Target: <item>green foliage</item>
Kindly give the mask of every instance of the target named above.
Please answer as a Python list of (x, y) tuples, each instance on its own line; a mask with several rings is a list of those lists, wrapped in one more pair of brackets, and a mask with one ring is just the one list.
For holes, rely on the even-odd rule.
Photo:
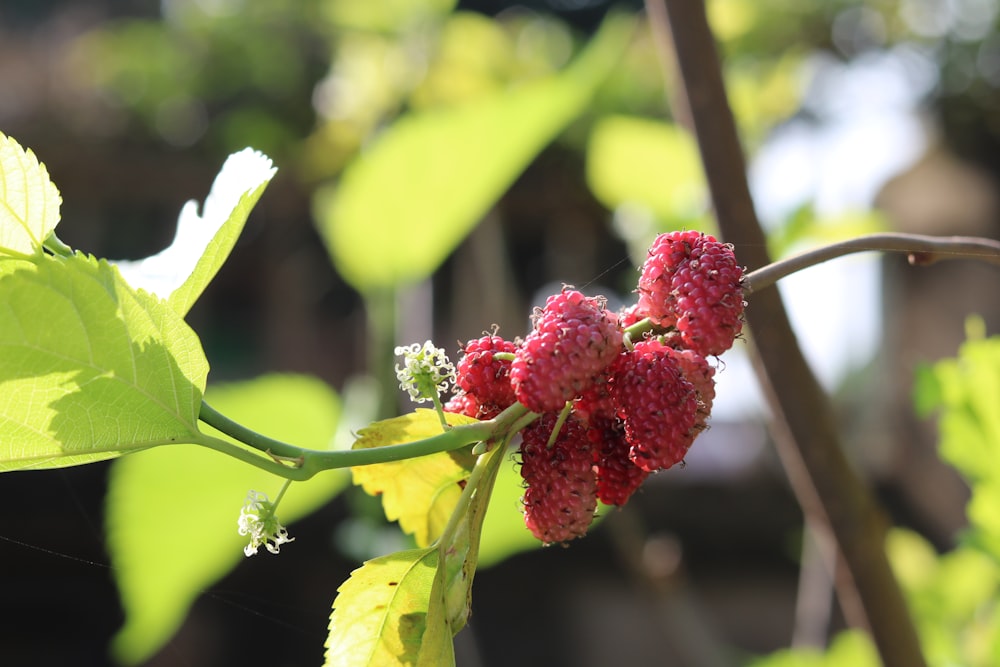
[[(196, 597), (243, 560), (242, 548), (247, 539), (238, 535), (236, 519), (241, 502), (251, 488), (274, 496), (282, 484), (280, 478), (209, 450), (194, 446), (155, 449), (115, 461), (110, 477), (106, 513), (109, 552), (126, 616), (125, 623), (114, 640), (113, 651), (120, 663), (137, 664), (149, 658), (174, 634)], [(253, 427), (314, 449), (329, 449), (338, 424), (340, 407), (336, 394), (323, 383), (308, 377), (275, 375), (239, 383), (211, 387), (207, 395), (215, 407)], [(340, 491), (348, 482), (347, 472), (337, 469), (291, 486), (280, 503), (279, 514), (286, 524), (312, 512)]]
[[(406, 533), (413, 535), (418, 546), (427, 546), (438, 538), (447, 523), (462, 492), (462, 487), (476, 460), (466, 449), (455, 452), (445, 452), (392, 462), (351, 468), (354, 482), (371, 495), (380, 496), (387, 519), (398, 522)], [(359, 437), (353, 446), (354, 450), (406, 443), (431, 437), (441, 432), (441, 423), (435, 410), (418, 409), (413, 413), (377, 422), (359, 431)], [(450, 424), (475, 423), (475, 419), (453, 414), (446, 414)]]
[(707, 189), (695, 141), (689, 133), (677, 125), (634, 117), (617, 115), (604, 117), (593, 126), (587, 151), (587, 177), (590, 188), (605, 206), (612, 210), (625, 205), (642, 206), (663, 223), (678, 227), (700, 221), (705, 217), (707, 202)]
[[(205, 207), (208, 219), (210, 207), (223, 210), (211, 210), (211, 214), (218, 216), (217, 220), (196, 220), (202, 224), (221, 223), (202, 251), (192, 271), (170, 295), (168, 301), (177, 312), (183, 315), (187, 313), (227, 259), (242, 231), (247, 218), (275, 172), (270, 166), (270, 161), (259, 154), (245, 151), (227, 160), (227, 166), (242, 156), (242, 162), (253, 161), (251, 168), (255, 173), (231, 175), (226, 183), (221, 183), (226, 176), (225, 166), (216, 181)], [(239, 198), (234, 202), (230, 201), (217, 202), (212, 200), (215, 191), (227, 186), (233, 190), (226, 193), (230, 198), (234, 195)], [(221, 198), (223, 193), (215, 196)]]
[(471, 587), (477, 565), (482, 526), (494, 482), (505, 452), (505, 446), (495, 445), (491, 451), (479, 456), (447, 523), (433, 546), (383, 556), (367, 562), (340, 587), (331, 616), (326, 665), (370, 666), (414, 664), (435, 667), (454, 664), (452, 637), (466, 624), (471, 604)]
[(0, 262), (0, 343), (0, 392), (5, 397), (0, 407), (0, 470), (56, 467), (90, 462), (157, 445), (194, 441), (198, 435), (196, 423), (208, 368), (198, 337), (166, 303), (144, 293), (134, 291), (109, 263), (80, 255), (64, 258), (39, 255), (34, 262), (11, 260)]
[(896, 573), (907, 594), (929, 665), (963, 665), (970, 667), (991, 667), (1000, 661), (1000, 606), (997, 602), (1000, 591), (1000, 563), (971, 546), (962, 546), (940, 557), (929, 544), (916, 534), (899, 529), (891, 533), (887, 547)]
[(45, 166), (40, 163), (32, 151), (23, 149), (16, 141), (0, 132), (0, 255), (29, 256), (41, 252), (42, 245), (58, 224), (61, 198), (56, 187), (51, 181)]
[(178, 219), (176, 235), (172, 243), (161, 252), (139, 261), (117, 261), (120, 271), (133, 286), (154, 293), (167, 300), (172, 308), (182, 316), (187, 313), (229, 256), (253, 207), (276, 172), (269, 158), (251, 149), (245, 149), (228, 157), (215, 180), (199, 216), (195, 201), (187, 202)]
[(454, 664), (451, 636), (441, 633), (444, 617), (443, 569), (439, 567), (439, 549), (431, 547), (391, 554), (368, 561), (339, 588), (331, 619), (325, 664), (331, 667), (354, 667), (384, 665), (425, 665), (429, 667)]
[(878, 667), (881, 663), (874, 646), (868, 636), (862, 632), (854, 630), (841, 633), (832, 643), (827, 651), (820, 651), (816, 649), (793, 649), (778, 651), (766, 657), (751, 661), (747, 667)]
[(982, 325), (970, 322), (970, 339), (962, 345), (956, 358), (943, 360), (920, 372), (916, 392), (916, 405), (925, 412), (934, 407), (940, 409), (939, 424), (941, 439), (939, 449), (941, 457), (960, 472), (972, 488), (972, 497), (966, 509), (971, 525), (966, 540), (1000, 562), (1000, 514), (996, 510), (1000, 501), (1000, 411), (996, 410), (1000, 402), (1000, 337), (984, 338), (974, 332), (982, 330)]
[(363, 293), (420, 280), (436, 269), (532, 160), (569, 122), (582, 113), (599, 83), (606, 77), (632, 31), (631, 21), (620, 17), (610, 19), (576, 62), (559, 76), (540, 80), (459, 107), (431, 110), (402, 116), (345, 170), (339, 185), (319, 190), (314, 201), (315, 215), (334, 264), (345, 279)]

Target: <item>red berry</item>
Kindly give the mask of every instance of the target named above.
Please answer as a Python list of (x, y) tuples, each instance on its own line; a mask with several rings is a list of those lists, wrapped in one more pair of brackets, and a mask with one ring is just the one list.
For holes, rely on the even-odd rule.
[(487, 420), (496, 417), (504, 409), (493, 404), (480, 404), (475, 397), (462, 391), (455, 394), (442, 406), (444, 411), (450, 413), (461, 414), (481, 420)]
[(575, 398), (587, 389), (617, 355), (621, 347), (622, 337), (616, 315), (605, 308), (603, 299), (587, 297), (575, 290), (565, 289), (558, 294), (549, 297), (544, 307), (534, 314), (534, 327), (517, 350), (511, 370), (511, 379), (516, 398), (531, 411), (541, 413), (560, 410), (566, 402)]
[(638, 283), (639, 310), (658, 324), (665, 327), (675, 326), (680, 332), (684, 346), (694, 350), (703, 356), (718, 355), (729, 349), (742, 328), (742, 317), (745, 305), (743, 298), (743, 270), (736, 262), (732, 246), (718, 241), (710, 235), (692, 230), (660, 234), (652, 244)]
[(698, 395), (692, 383), (685, 378), (676, 356), (678, 352), (656, 339), (650, 339), (635, 344), (634, 349), (621, 354), (611, 370), (613, 396), (618, 413), (624, 422), (626, 437), (631, 446), (629, 457), (638, 467), (650, 472), (668, 468), (682, 461), (698, 431), (696, 427), (699, 407)]
[(693, 350), (677, 350), (674, 356), (684, 377), (693, 385), (699, 400), (698, 416), (696, 427), (699, 431), (706, 429), (706, 421), (710, 414), (715, 395), (715, 383), (714, 379), (715, 369), (709, 365), (706, 359)]
[(596, 420), (587, 432), (593, 446), (594, 464), (597, 481), (597, 496), (600, 501), (609, 505), (623, 505), (647, 477), (649, 473), (633, 463), (629, 456), (630, 445), (625, 436), (623, 425), (619, 421), (607, 420)]
[(466, 344), (462, 357), (456, 366), (456, 382), (461, 389), (474, 396), (480, 404), (490, 404), (503, 409), (513, 404), (516, 400), (510, 380), (511, 361), (496, 359), (495, 353), (515, 353), (516, 344), (495, 335), (487, 335)]
[(534, 536), (546, 544), (565, 542), (584, 535), (593, 519), (596, 508), (596, 481), (590, 443), (584, 426), (574, 418), (567, 419), (551, 447), (547, 445), (557, 419), (556, 413), (547, 413), (522, 431), (521, 455), (522, 459), (521, 474), (527, 485), (523, 499), (526, 525)]

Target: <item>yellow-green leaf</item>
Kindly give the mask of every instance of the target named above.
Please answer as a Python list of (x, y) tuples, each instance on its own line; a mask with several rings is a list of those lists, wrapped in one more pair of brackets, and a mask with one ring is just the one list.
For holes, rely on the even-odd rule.
[[(388, 520), (398, 520), (404, 532), (413, 534), (418, 545), (426, 546), (438, 537), (450, 517), (474, 462), (474, 458), (469, 453), (451, 452), (440, 453), (392, 462), (351, 468), (354, 482), (371, 495), (381, 495), (383, 507)], [(437, 414), (434, 410), (418, 409), (413, 413), (377, 422), (359, 432), (359, 438), (354, 444), (353, 449), (378, 447), (408, 443), (440, 434), (442, 428)], [(454, 425), (473, 423), (474, 419), (448, 413), (448, 422)]]
[(39, 255), (35, 261), (0, 260), (0, 470), (48, 468), (82, 464), (157, 445), (198, 441), (197, 418), (209, 367), (197, 336), (166, 303), (144, 293), (133, 291), (110, 264), (77, 254), (67, 258)]
[(44, 165), (39, 162), (31, 150), (22, 148), (15, 140), (0, 132), (0, 253), (18, 256), (25, 256), (39, 253), (44, 242), (58, 224), (60, 217), (61, 196), (52, 182)]
[[(443, 599), (440, 589), (439, 553), (437, 547), (394, 553), (371, 560), (355, 571), (339, 589), (331, 615), (325, 665), (332, 667), (391, 667), (397, 665), (434, 664), (428, 658), (440, 659), (443, 653), (442, 640), (452, 643), (444, 622)], [(427, 633), (433, 641), (424, 647), (424, 640)]]
[[(201, 446), (158, 448), (117, 460), (111, 471), (105, 512), (109, 550), (126, 620), (113, 641), (112, 651), (118, 661), (125, 664), (143, 663), (167, 642), (183, 621), (189, 607), (203, 591), (245, 559), (243, 549), (248, 539), (237, 533), (237, 520), (242, 502), (250, 489), (266, 493), (273, 499), (284, 481), (269, 473)], [(328, 449), (340, 417), (340, 403), (336, 394), (320, 380), (306, 376), (268, 375), (249, 381), (210, 387), (207, 396), (214, 408), (259, 432), (312, 449)], [(314, 511), (348, 484), (347, 472), (336, 469), (290, 485), (278, 508), (277, 516), (295, 537), (294, 521)], [(280, 557), (263, 552), (255, 558), (276, 559), (275, 566), (280, 569)], [(296, 541), (283, 549), (311, 548)], [(226, 436), (204, 427), (218, 437)]]
[(609, 19), (576, 61), (562, 73), (459, 106), (407, 114), (384, 131), (344, 172), (339, 184), (319, 190), (313, 202), (316, 218), (334, 264), (345, 279), (360, 291), (369, 292), (423, 279), (438, 267), (545, 146), (586, 109), (595, 90), (611, 71), (632, 32), (633, 20), (621, 16)]
[(587, 151), (587, 180), (592, 191), (605, 206), (612, 209), (625, 205), (642, 206), (662, 221), (693, 219), (701, 215), (707, 206), (707, 191), (695, 140), (688, 132), (676, 125), (654, 120), (619, 115), (603, 118), (593, 128)]

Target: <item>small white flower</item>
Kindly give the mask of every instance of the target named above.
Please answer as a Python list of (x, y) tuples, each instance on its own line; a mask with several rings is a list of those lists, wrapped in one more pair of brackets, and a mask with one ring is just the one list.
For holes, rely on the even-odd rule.
[(430, 340), (422, 345), (414, 343), (408, 346), (395, 347), (395, 355), (403, 357), (403, 365), (395, 365), (396, 373), (401, 389), (409, 393), (412, 400), (419, 403), (434, 399), (447, 390), (454, 379), (455, 369), (449, 360), (444, 349), (435, 347)]
[(280, 550), (280, 545), (293, 541), (288, 535), (287, 530), (277, 519), (274, 513), (274, 506), (266, 494), (251, 490), (248, 494), (239, 516), (238, 523), (238, 531), (241, 536), (250, 535), (250, 543), (244, 548), (244, 552), (247, 557), (256, 554), (260, 546), (264, 546), (270, 553), (277, 554)]

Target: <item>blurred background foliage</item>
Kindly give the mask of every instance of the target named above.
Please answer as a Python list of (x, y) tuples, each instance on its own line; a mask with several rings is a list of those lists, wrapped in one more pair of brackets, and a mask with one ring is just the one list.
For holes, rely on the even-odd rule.
[[(225, 155), (249, 145), (268, 153), (280, 168), (232, 257), (188, 318), (206, 345), (214, 381), (243, 379), (270, 372), (311, 374), (341, 391), (345, 414), (372, 415), (365, 388), (391, 379), (385, 352), (395, 342), (467, 340), (495, 323), (509, 338), (525, 332), (530, 306), (564, 281), (627, 303), (647, 244), (657, 232), (680, 227), (713, 229), (705, 187), (673, 65), (661, 53), (636, 1), (614, 7), (637, 21), (631, 33), (597, 57), (594, 38), (612, 7), (602, 0), (135, 0), (9, 0), (0, 7), (0, 129), (40, 155), (64, 195), (62, 237), (74, 247), (108, 257), (142, 257), (167, 245), (183, 201), (203, 196)], [(751, 182), (774, 254), (879, 229), (997, 236), (1000, 117), (1000, 6), (996, 0), (708, 0), (732, 103), (751, 162)], [(799, 512), (762, 433), (763, 416), (744, 359), (728, 356), (713, 427), (683, 473), (657, 476), (632, 504), (570, 549), (524, 552), (523, 534), (499, 528), (490, 567), (477, 578), (475, 614), (457, 644), (462, 665), (737, 664), (787, 645), (823, 646), (844, 626), (822, 567), (813, 567)], [(1000, 327), (1000, 306), (989, 295), (996, 273), (961, 264), (911, 271), (890, 257), (790, 280), (785, 293), (820, 376), (837, 398), (852, 455), (902, 528), (889, 545), (920, 620), (932, 664), (997, 664), (996, 549), (961, 540), (970, 483), (939, 460), (933, 424), (914, 419), (909, 396), (917, 363), (952, 355), (962, 339), (965, 315), (981, 312), (986, 331)], [(259, 557), (203, 591), (176, 637), (147, 664), (219, 664), (249, 657), (286, 664), (319, 664), (332, 593), (358, 560), (406, 545), (372, 499), (349, 491), (292, 526), (298, 541), (271, 563)], [(0, 485), (26, 509), (0, 521), (0, 558), (22, 576), (8, 592), (21, 617), (0, 634), (14, 664), (103, 664), (123, 613), (109, 575), (100, 518), (108, 467), (61, 471), (58, 493), (38, 475), (5, 476)], [(872, 657), (863, 637), (848, 634), (827, 653), (782, 652), (761, 665), (860, 665)], [(995, 517), (995, 487), (971, 480), (978, 490), (970, 515)], [(88, 618), (51, 640), (53, 609), (63, 618)], [(517, 517), (516, 492), (508, 488), (498, 509)], [(381, 412), (408, 408), (386, 389)], [(821, 591), (805, 602), (796, 590)]]

